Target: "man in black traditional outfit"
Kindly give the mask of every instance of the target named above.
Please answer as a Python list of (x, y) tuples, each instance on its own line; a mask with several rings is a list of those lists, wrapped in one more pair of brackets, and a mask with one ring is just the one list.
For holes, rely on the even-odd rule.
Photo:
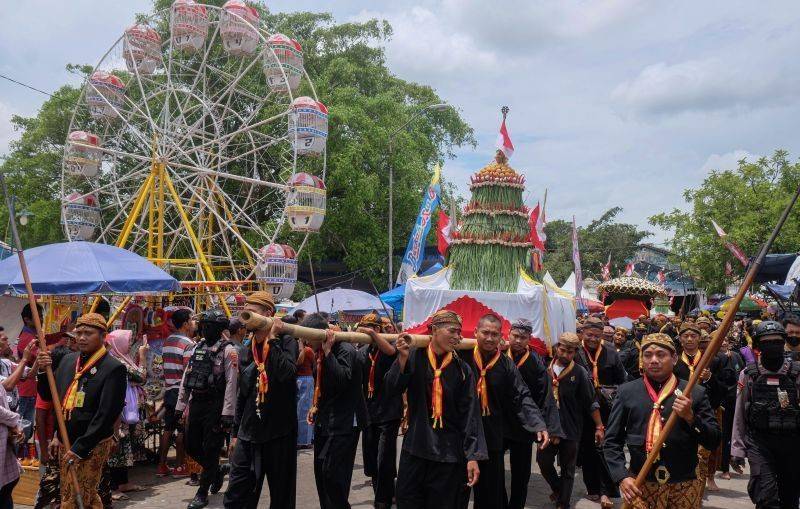
[[(276, 318), (271, 329), (252, 330), (251, 349), (253, 361), (241, 373), (232, 437), (230, 461), (231, 469), (223, 505), (228, 509), (253, 509), (257, 507), (265, 476), (269, 486), (271, 508), (294, 509), (296, 496), (297, 429), (296, 408), (296, 378), (298, 350), (297, 341), (290, 335), (282, 333), (282, 322)], [(273, 316), (275, 308), (271, 292), (257, 291), (247, 297), (244, 309), (268, 317)]]
[[(575, 361), (587, 370), (595, 390), (603, 423), (607, 422), (613, 400), (618, 386), (627, 380), (627, 373), (615, 348), (601, 342), (603, 329), (602, 321), (596, 318), (589, 318), (584, 323), (580, 332), (583, 347), (578, 349)], [(590, 427), (585, 426), (579, 449), (579, 461), (582, 467), (584, 481), (590, 500), (599, 501), (602, 507), (607, 508), (614, 507), (610, 499), (619, 496), (616, 485), (612, 482), (607, 466)]]
[[(550, 380), (546, 368), (538, 354), (530, 348), (529, 344), (533, 330), (531, 322), (522, 318), (512, 324), (508, 339), (509, 344), (508, 355), (516, 366), (529, 390), (533, 400), (542, 412), (552, 445), (557, 445), (562, 433), (558, 411), (550, 389)], [(511, 476), (510, 491), (507, 495), (507, 509), (522, 509), (526, 502), (531, 470), (533, 444), (537, 437), (525, 429), (513, 415), (504, 420), (504, 449), (509, 451), (510, 471)]]
[[(588, 416), (594, 423), (594, 445), (602, 443), (604, 435), (604, 428), (590, 378), (585, 369), (573, 360), (582, 344), (575, 333), (565, 332), (559, 338), (559, 342), (554, 352), (555, 357), (548, 368), (548, 373), (551, 379), (552, 394), (558, 408), (563, 436), (557, 445), (553, 444), (537, 453), (537, 462), (544, 478), (552, 490), (551, 500), (555, 502), (557, 509), (569, 509), (572, 493), (579, 442)], [(556, 471), (555, 463), (557, 457), (561, 468), (560, 476)]]
[(399, 356), (385, 377), (386, 390), (396, 396), (407, 390), (408, 412), (408, 429), (404, 437), (398, 471), (396, 496), (398, 509), (433, 509), (458, 507), (465, 483), (472, 487), (478, 482), (480, 474), (478, 462), (488, 459), (486, 444), (472, 369), (453, 351), (461, 339), (461, 318), (453, 311), (439, 310), (430, 318), (431, 341), (427, 347), (411, 347), (411, 337), (405, 333), (401, 335), (395, 345)]
[[(688, 397), (683, 391), (687, 384), (672, 373), (678, 357), (672, 340), (667, 334), (656, 333), (643, 337), (642, 348), (644, 376), (621, 386), (611, 413), (604, 446), (604, 452), (613, 480), (619, 484), (623, 497), (637, 509), (695, 509), (702, 505), (702, 486), (696, 482), (697, 452), (699, 444), (710, 450), (716, 447), (720, 439), (720, 429), (712, 412), (704, 387), (696, 386)], [(680, 418), (667, 440), (642, 487), (636, 487), (635, 476), (641, 469), (666, 420), (674, 410)], [(630, 453), (630, 468), (626, 467), (625, 445)]]
[(479, 509), (487, 509), (503, 507), (505, 503), (504, 434), (507, 420), (515, 421), (527, 432), (535, 435), (542, 448), (546, 448), (549, 442), (547, 428), (539, 409), (531, 397), (530, 392), (513, 361), (499, 350), (499, 344), (502, 339), (502, 322), (495, 314), (487, 314), (479, 319), (475, 332), (477, 344), (472, 350), (461, 351), (461, 356), (472, 369), (476, 380), (476, 390), (481, 408), (481, 412), (489, 459), (479, 462), (481, 473), (481, 482), (474, 486), (474, 508)]
[(402, 395), (389, 394), (384, 383), (384, 378), (396, 359), (396, 348), (377, 334), (382, 331), (383, 323), (378, 314), (373, 312), (365, 315), (359, 323), (358, 331), (372, 336), (373, 343), (359, 350), (363, 367), (363, 392), (365, 396), (369, 417), (369, 424), (364, 430), (362, 436), (362, 450), (365, 475), (371, 479), (374, 496), (374, 508), (385, 509), (391, 507), (394, 498), (396, 470), (396, 445), (399, 428), (403, 413)]

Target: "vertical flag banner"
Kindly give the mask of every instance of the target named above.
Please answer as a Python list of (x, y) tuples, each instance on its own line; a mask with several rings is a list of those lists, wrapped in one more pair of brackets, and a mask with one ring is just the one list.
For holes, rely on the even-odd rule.
[(744, 267), (747, 267), (749, 261), (747, 257), (741, 248), (735, 243), (731, 241), (727, 240), (727, 233), (713, 220), (711, 220), (712, 224), (715, 229), (718, 236), (722, 239), (725, 246), (734, 257), (737, 258)]
[(437, 240), (437, 245), (440, 256), (445, 257), (452, 239), (451, 228), (452, 228), (450, 219), (446, 213), (440, 208), (438, 217)]
[(545, 237), (544, 230), (544, 212), (539, 203), (537, 203), (536, 207), (530, 211), (528, 220), (530, 230), (529, 235), (529, 239), (532, 245), (531, 258), (531, 267), (534, 272), (540, 272), (543, 268), (543, 255), (545, 250), (544, 241)]
[(611, 254), (609, 253), (608, 259), (606, 264), (603, 265), (601, 271), (601, 276), (604, 281), (607, 281), (611, 279)]
[(575, 217), (573, 215), (573, 228), (572, 233), (573, 251), (572, 255), (573, 259), (575, 276), (575, 294), (577, 306), (579, 310), (586, 308), (582, 298), (583, 281), (582, 274), (578, 241), (578, 234), (575, 221)]
[(396, 281), (397, 285), (404, 284), (408, 278), (416, 275), (421, 265), (424, 254), (426, 237), (430, 229), (433, 212), (439, 204), (441, 191), (440, 178), (441, 169), (438, 162), (434, 169), (434, 174), (430, 184), (423, 198), (419, 213), (409, 239), (406, 251)]
[(634, 263), (628, 263), (626, 266), (625, 273), (624, 271), (624, 276), (632, 276), (634, 271)]
[(503, 107), (502, 111), (503, 113), (503, 118), (496, 142), (496, 147), (504, 153), (507, 158), (510, 158), (514, 152), (514, 147), (508, 132), (506, 125), (506, 116), (508, 111), (508, 107)]

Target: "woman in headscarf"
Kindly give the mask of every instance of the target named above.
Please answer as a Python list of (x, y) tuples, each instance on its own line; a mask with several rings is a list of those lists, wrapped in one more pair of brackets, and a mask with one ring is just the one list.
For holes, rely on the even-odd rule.
[[(128, 424), (123, 420), (128, 410), (128, 401), (118, 424), (118, 433), (119, 440), (117, 448), (108, 461), (111, 472), (111, 485), (113, 492), (112, 499), (117, 500), (126, 500), (130, 498), (124, 492), (143, 491), (143, 487), (128, 482), (128, 469), (134, 465), (132, 439), (137, 424)], [(140, 396), (144, 393), (139, 389), (147, 381), (146, 364), (146, 357), (149, 347), (145, 336), (138, 352), (138, 362), (130, 357), (130, 352), (132, 332), (128, 330), (114, 330), (106, 335), (106, 341), (109, 353), (126, 367), (128, 374), (128, 390), (125, 397), (131, 397), (136, 391)]]

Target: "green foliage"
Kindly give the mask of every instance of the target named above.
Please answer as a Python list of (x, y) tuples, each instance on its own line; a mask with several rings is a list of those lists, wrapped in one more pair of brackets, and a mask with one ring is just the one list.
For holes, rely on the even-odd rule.
[[(611, 254), (611, 275), (615, 276), (623, 272), (628, 259), (632, 258), (640, 241), (653, 234), (639, 229), (635, 225), (615, 222), (616, 217), (623, 209), (619, 207), (614, 207), (603, 213), (600, 218), (593, 220), (587, 227), (578, 227), (579, 244), (582, 270), (585, 279), (589, 277), (601, 280), (601, 269)], [(559, 219), (547, 222), (545, 229), (547, 238), (544, 265), (546, 269), (560, 285), (574, 269), (572, 258), (572, 222)]]
[[(388, 22), (373, 19), (364, 22), (336, 23), (330, 14), (309, 12), (269, 14), (261, 10), (271, 32), (281, 32), (297, 39), (303, 46), (306, 67), (320, 100), (329, 107), (329, 128), (327, 168), (328, 208), (325, 222), (319, 235), (312, 236), (305, 249), (316, 259), (342, 259), (350, 270), (366, 268), (366, 274), (376, 281), (385, 281), (388, 208), (388, 168), (394, 169), (394, 246), (405, 246), (434, 164), (453, 155), (453, 147), (475, 144), (472, 130), (454, 109), (426, 111), (390, 140), (390, 135), (424, 106), (444, 102), (431, 87), (407, 81), (393, 75), (386, 65), (383, 46), (392, 34)], [(36, 213), (29, 226), (21, 230), (25, 247), (63, 240), (59, 217), (59, 197), (62, 153), (72, 110), (79, 95), (78, 88), (64, 86), (45, 102), (36, 116), (31, 118), (13, 117), (13, 126), (23, 132), (20, 140), (12, 144), (1, 168), (7, 175), (20, 209), (26, 208)], [(286, 229), (282, 240), (298, 246), (300, 237)], [(169, 8), (171, 0), (156, 0), (154, 10)], [(0, 224), (5, 224), (8, 214), (0, 207)], [(89, 72), (86, 67), (70, 66), (72, 71)], [(223, 0), (213, 0), (212, 4), (221, 5)]]
[[(729, 280), (725, 275), (724, 263), (728, 260), (735, 269), (742, 273), (742, 266), (729, 252), (716, 234), (711, 221), (716, 221), (728, 235), (728, 239), (739, 245), (747, 256), (754, 256), (768, 237), (783, 210), (800, 184), (800, 163), (791, 163), (786, 151), (778, 150), (769, 158), (763, 157), (754, 162), (740, 161), (737, 170), (712, 171), (698, 188), (685, 190), (684, 197), (691, 208), (687, 211), (675, 210), (649, 217), (651, 225), (675, 232), (671, 244), (676, 260), (689, 268), (690, 275), (709, 292), (722, 292)], [(773, 246), (772, 252), (783, 253), (800, 251), (800, 212), (795, 208)]]

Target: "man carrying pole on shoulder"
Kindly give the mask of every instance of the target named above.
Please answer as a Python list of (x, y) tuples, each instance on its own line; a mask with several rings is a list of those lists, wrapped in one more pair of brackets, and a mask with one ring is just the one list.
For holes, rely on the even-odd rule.
[[(636, 509), (692, 509), (701, 507), (703, 487), (696, 482), (697, 452), (699, 444), (710, 450), (718, 445), (721, 433), (704, 388), (695, 386), (689, 397), (682, 392), (687, 383), (672, 373), (678, 360), (672, 339), (664, 333), (653, 333), (642, 339), (643, 377), (621, 386), (610, 415), (604, 446), (604, 453), (613, 481), (619, 485), (623, 498)], [(673, 411), (680, 417), (652, 469), (641, 487), (637, 487), (633, 474), (641, 469), (666, 420)], [(626, 468), (625, 445), (630, 453), (630, 467)]]

